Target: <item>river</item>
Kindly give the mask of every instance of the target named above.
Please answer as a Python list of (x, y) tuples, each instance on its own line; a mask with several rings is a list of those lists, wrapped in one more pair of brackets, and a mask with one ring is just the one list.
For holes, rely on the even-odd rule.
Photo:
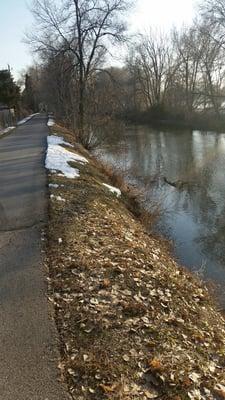
[[(145, 196), (145, 206), (151, 210), (157, 205), (160, 204), (160, 215), (154, 229), (173, 241), (175, 255), (181, 263), (193, 271), (198, 273), (202, 279), (216, 283), (219, 302), (225, 309), (225, 172), (225, 134), (211, 132), (184, 130), (163, 130), (155, 129), (145, 126), (133, 126), (126, 128), (122, 135), (108, 136), (97, 152), (98, 156), (108, 163), (123, 171), (127, 179), (142, 190)], [(172, 183), (178, 184), (179, 187), (175, 187), (165, 182), (165, 178)]]

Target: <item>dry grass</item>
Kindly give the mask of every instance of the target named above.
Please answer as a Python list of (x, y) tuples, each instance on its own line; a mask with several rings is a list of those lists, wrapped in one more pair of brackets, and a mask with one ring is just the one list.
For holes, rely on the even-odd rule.
[[(49, 273), (49, 299), (54, 304), (56, 321), (61, 341), (61, 361), (59, 365), (63, 377), (67, 383), (72, 397), (77, 400), (144, 400), (153, 398), (164, 400), (193, 400), (225, 398), (225, 329), (224, 320), (217, 310), (208, 293), (199, 280), (179, 266), (169, 254), (167, 246), (160, 240), (147, 233), (143, 226), (126, 206), (129, 202), (126, 185), (112, 171), (97, 163), (92, 157), (88, 157), (89, 163), (84, 165), (73, 163), (80, 171), (80, 178), (73, 180), (56, 175), (50, 175), (48, 180), (59, 185), (58, 189), (51, 189), (53, 196), (61, 195), (66, 202), (57, 201), (56, 197), (51, 198), (49, 212), (48, 253), (47, 261)], [(102, 185), (103, 182), (120, 186), (126, 189), (122, 197), (118, 198)], [(83, 155), (88, 153), (80, 149)]]
[(102, 161), (97, 159), (80, 144), (76, 143), (74, 134), (66, 128), (60, 125), (54, 125), (54, 133), (64, 137), (68, 142), (73, 143), (76, 150), (82, 155), (89, 158), (92, 164), (95, 168), (94, 173), (102, 178), (106, 179), (108, 183), (120, 189), (123, 194), (123, 200), (130, 212), (131, 211), (134, 216), (138, 218), (147, 229), (149, 231), (159, 217), (161, 213), (161, 209), (159, 203), (150, 213), (144, 206), (144, 195), (143, 191), (139, 188), (130, 185), (126, 183), (125, 176), (124, 178), (125, 173)]

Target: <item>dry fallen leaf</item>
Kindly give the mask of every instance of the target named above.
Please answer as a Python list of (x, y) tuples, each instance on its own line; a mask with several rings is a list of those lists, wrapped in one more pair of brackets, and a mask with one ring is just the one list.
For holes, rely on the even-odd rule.
[(162, 366), (161, 361), (159, 359), (155, 358), (151, 359), (153, 360), (149, 360), (148, 364), (152, 371), (161, 371), (163, 369)]
[(225, 399), (225, 386), (220, 384), (218, 384), (215, 388), (214, 390), (216, 394), (220, 396), (221, 398)]
[(111, 284), (111, 283), (109, 279), (104, 279), (102, 285), (103, 288), (108, 288)]
[(103, 391), (107, 393), (111, 393), (114, 392), (117, 386), (118, 385), (114, 384), (112, 386), (101, 384), (99, 386), (102, 390), (103, 388)]

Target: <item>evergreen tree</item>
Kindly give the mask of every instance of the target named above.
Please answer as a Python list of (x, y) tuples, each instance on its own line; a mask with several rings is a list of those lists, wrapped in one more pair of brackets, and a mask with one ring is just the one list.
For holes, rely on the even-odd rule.
[(0, 103), (4, 105), (6, 105), (11, 108), (18, 108), (18, 106), (20, 98), (20, 89), (15, 83), (11, 74), (10, 70), (0, 70)]

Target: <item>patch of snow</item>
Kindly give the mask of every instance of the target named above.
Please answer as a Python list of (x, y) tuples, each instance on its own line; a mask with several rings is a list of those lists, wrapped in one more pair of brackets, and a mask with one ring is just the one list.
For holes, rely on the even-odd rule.
[(49, 117), (47, 124), (47, 126), (51, 127), (55, 125), (54, 119), (51, 117)]
[(40, 114), (41, 113), (37, 113), (33, 114), (21, 120), (17, 123), (17, 126), (19, 126), (25, 123), (35, 116)]
[(58, 243), (61, 244), (62, 242), (62, 238), (58, 238)]
[(57, 195), (56, 200), (63, 202), (66, 202), (66, 200), (60, 196), (58, 196)]
[(50, 182), (49, 187), (50, 188), (55, 188), (55, 189), (59, 188), (59, 185), (57, 184), (51, 184)]
[(72, 147), (73, 149), (74, 146), (68, 142), (64, 141), (63, 137), (60, 137), (55, 134), (54, 135), (48, 136), (48, 144), (50, 140), (51, 144), (65, 145), (69, 147)]
[(75, 153), (73, 153), (61, 146), (63, 144), (71, 147), (71, 145), (64, 141), (62, 137), (54, 136), (48, 136), (47, 140), (48, 142), (48, 147), (46, 157), (45, 165), (46, 169), (48, 169), (52, 172), (60, 171), (61, 172), (60, 176), (65, 176), (68, 178), (75, 178), (80, 176), (78, 169), (71, 167), (68, 163), (73, 161), (84, 164), (85, 163), (89, 163), (87, 159)]
[(13, 126), (12, 127), (8, 127), (0, 131), (0, 136), (5, 134), (9, 132), (14, 129), (16, 128)]
[(121, 192), (120, 189), (117, 188), (107, 184), (103, 183), (103, 186), (107, 187), (112, 193), (116, 194), (117, 197), (120, 197), (121, 196)]
[(57, 201), (66, 202), (66, 200), (60, 196), (56, 196), (52, 194), (50, 197), (52, 199), (56, 199)]

